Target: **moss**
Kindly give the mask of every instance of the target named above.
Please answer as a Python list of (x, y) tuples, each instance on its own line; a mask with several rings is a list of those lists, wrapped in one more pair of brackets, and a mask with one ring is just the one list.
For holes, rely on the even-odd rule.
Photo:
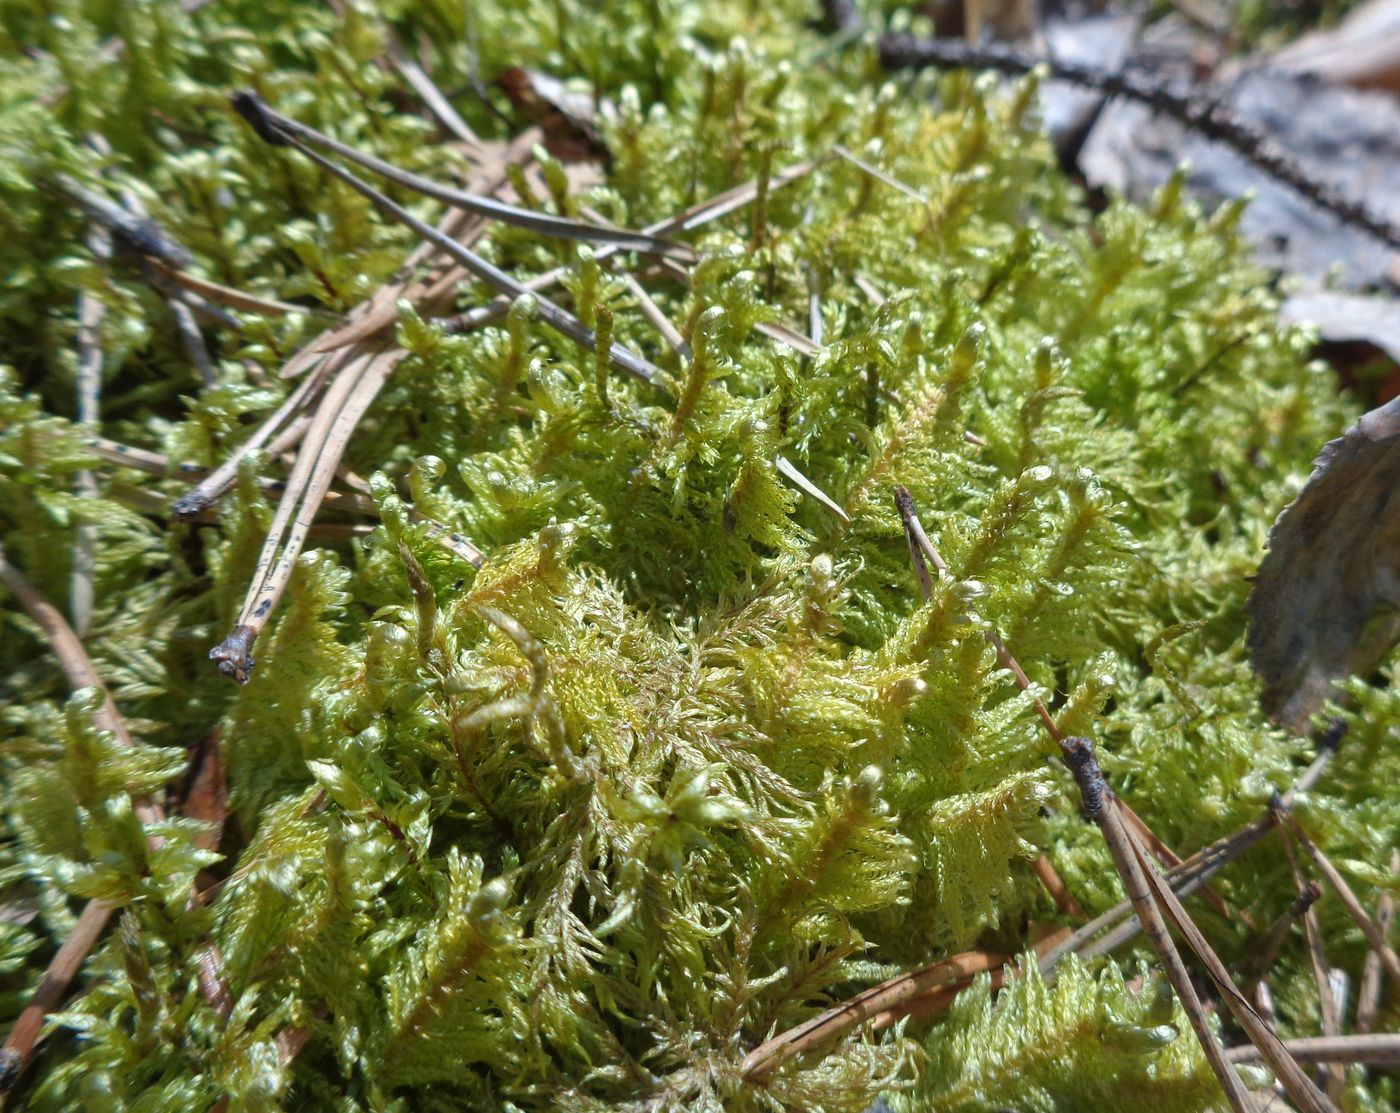
[[(57, 603), (68, 599), (75, 522), (97, 523), (97, 608), (87, 644), (142, 747), (117, 761), (18, 616), (1, 626), (6, 900), (36, 915), (3, 928), (4, 1009), (13, 1016), (84, 897), (100, 893), (124, 909), (36, 1066), (31, 1108), (272, 1108), (861, 1109), (888, 1086), (951, 1087), (928, 1066), (990, 1015), (969, 997), (920, 1048), (913, 1028), (856, 1037), (755, 1087), (739, 1076), (748, 1049), (871, 980), (872, 963), (922, 963), (985, 939), (1021, 944), (1026, 920), (1055, 917), (1027, 862), (1042, 847), (1091, 910), (1118, 900), (1111, 862), (978, 624), (995, 626), (1069, 726), (1096, 734), (1115, 785), (1171, 844), (1192, 849), (1254, 814), (1302, 749), (1262, 720), (1242, 650), (1242, 601), (1270, 519), (1350, 413), (1300, 336), (1277, 331), (1271, 294), (1234, 231), (1235, 208), (1205, 217), (1168, 188), (1151, 208), (1087, 213), (1035, 126), (1031, 93), (962, 74), (883, 86), (863, 50), (832, 51), (805, 4), (528, 2), (331, 9), (304, 3), (43, 7), (5, 0), (0, 78), (0, 352), (0, 518), (9, 555)], [(103, 435), (201, 465), (217, 464), (287, 389), (276, 369), (323, 325), (311, 311), (348, 309), (396, 269), (412, 241), (292, 151), (263, 145), (226, 107), (230, 88), (255, 87), (281, 110), (416, 171), (448, 179), (464, 163), (379, 64), (391, 23), (403, 43), (425, 43), (438, 84), (455, 92), (512, 64), (585, 79), (615, 103), (607, 177), (571, 200), (638, 228), (756, 177), (813, 159), (815, 168), (696, 232), (691, 284), (648, 279), (649, 293), (690, 345), (689, 359), (668, 349), (623, 283), (576, 248), (517, 229), (495, 229), (478, 248), (522, 276), (567, 265), (572, 299), (667, 373), (656, 386), (598, 374), (598, 361), (518, 307), (502, 323), (456, 336), (404, 309), (397, 336), (409, 353), (361, 426), (346, 462), (374, 483), (384, 524), (355, 542), (308, 552), (245, 689), (219, 679), (203, 656), (236, 615), (270, 511), (250, 471), (221, 507), (218, 526), (177, 526), (128, 508), (135, 484), (173, 499), (185, 485), (103, 464), (97, 494), (82, 494), (74, 474), (98, 464), (71, 418), (78, 291), (106, 304)], [(62, 171), (96, 188), (131, 187), (213, 278), (308, 310), (214, 334), (221, 386), (202, 391), (165, 310), (128, 258), (101, 268), (83, 246), (83, 218), (44, 184)], [(1159, 1076), (1183, 1109), (1210, 1092), (1189, 1037), (1144, 1075), (1142, 1041), (1105, 1042), (1091, 1023), (1069, 1027), (1055, 1083), (967, 1060), (958, 1093), (1090, 1104), (1113, 1069), (1126, 1092)], [(231, 790), (219, 890), (207, 908), (188, 907), (189, 880), (207, 861), (192, 821), (169, 822), (162, 856), (146, 855), (130, 797), (178, 782), (181, 752), (217, 729)], [(1395, 784), (1344, 780), (1308, 814), (1334, 854), (1378, 863), (1375, 831), (1397, 830)], [(954, 573), (922, 604), (891, 495), (905, 484)], [(1279, 862), (1260, 850), (1221, 884), (1263, 924), (1289, 902)], [(441, 550), (404, 512), (405, 493), (489, 554), (480, 571)], [(1060, 1006), (1135, 1010), (1111, 966), (1100, 981), (1075, 971)], [(200, 995), (195, 971), (215, 945), (234, 1006), (225, 1020)], [(824, 346), (805, 357), (758, 330), (767, 321), (812, 331), (815, 305)], [(781, 455), (845, 510), (841, 521), (781, 478)], [(466, 91), (454, 101), (484, 137), (514, 131)], [(1043, 986), (1004, 1007), (1033, 1031), (1050, 1006)], [(1208, 922), (1227, 957), (1247, 940), (1239, 923)], [(840, 144), (910, 189), (900, 190), (832, 153)], [(290, 1027), (308, 1038), (289, 1062), (276, 1041)], [(1286, 1023), (1307, 1031), (1311, 1005), (1300, 995)], [(107, 159), (83, 143), (94, 130), (113, 143)], [(1345, 818), (1366, 797), (1368, 825)]]

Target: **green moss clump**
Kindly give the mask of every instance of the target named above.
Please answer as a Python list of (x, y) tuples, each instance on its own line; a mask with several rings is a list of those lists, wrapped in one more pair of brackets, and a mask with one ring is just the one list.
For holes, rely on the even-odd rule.
[[(1117, 902), (1117, 877), (1029, 708), (982, 635), (999, 630), (1067, 730), (1094, 734), (1116, 787), (1170, 843), (1189, 850), (1255, 815), (1303, 750), (1262, 720), (1242, 650), (1242, 603), (1267, 525), (1349, 411), (1299, 335), (1277, 331), (1272, 297), (1235, 234), (1235, 207), (1205, 218), (1169, 187), (1145, 213), (1119, 204), (1091, 217), (1058, 172), (1032, 115), (1033, 91), (959, 74), (882, 86), (865, 51), (832, 52), (806, 4), (495, 2), (331, 10), (300, 2), (132, 5), (0, 3), (0, 352), (0, 522), (9, 556), (56, 602), (68, 599), (75, 524), (97, 524), (97, 610), (87, 644), (141, 745), (119, 754), (16, 614), (0, 628), (5, 784), (0, 880), (16, 916), (0, 924), (5, 1013), (14, 1016), (84, 897), (123, 909), (35, 1067), (31, 1109), (352, 1109), (864, 1109), (879, 1092), (911, 1086), (938, 1108), (1202, 1108), (1213, 1088), (1190, 1036), (1174, 1041), (1112, 966), (963, 1001), (941, 1025), (859, 1034), (754, 1086), (739, 1071), (753, 1046), (892, 971), (977, 944), (1020, 949), (1028, 921), (1055, 917), (1028, 864), (1042, 848), (1091, 910)], [(56, 173), (136, 191), (211, 277), (253, 292), (341, 312), (371, 293), (412, 249), (410, 237), (290, 150), (263, 145), (226, 107), (230, 88), (254, 87), (279, 109), (414, 170), (449, 179), (464, 165), (379, 61), (392, 23), (401, 41), (428, 43), (438, 84), (455, 92), (512, 64), (585, 79), (617, 108), (605, 126), (611, 168), (575, 202), (633, 228), (805, 159), (815, 167), (690, 236), (700, 255), (689, 282), (645, 280), (690, 351), (668, 349), (618, 275), (575, 246), (500, 227), (477, 246), (524, 277), (563, 265), (572, 303), (667, 372), (655, 386), (597, 374), (596, 360), (516, 306), (500, 324), (457, 336), (403, 309), (397, 339), (410, 352), (356, 435), (347, 463), (374, 480), (382, 524), (351, 543), (308, 551), (245, 689), (218, 679), (203, 656), (236, 615), (271, 511), (250, 467), (210, 527), (153, 520), (134, 487), (172, 498), (185, 487), (103, 464), (96, 495), (74, 485), (97, 462), (72, 418), (77, 293), (106, 303), (103, 435), (201, 465), (217, 464), (287, 389), (275, 371), (323, 326), (310, 312), (214, 335), (221, 386), (201, 390), (163, 306), (128, 260), (98, 267), (83, 246), (83, 217), (44, 186)], [(217, 729), (230, 792), (217, 896), (191, 908), (188, 887), (213, 859), (194, 820), (168, 820), (149, 851), (130, 800), (178, 786), (185, 750)], [(1393, 779), (1344, 781), (1306, 814), (1337, 858), (1384, 862), (1400, 827)], [(923, 603), (891, 496), (905, 484), (953, 571)], [(1280, 859), (1262, 848), (1220, 882), (1264, 924), (1291, 899)], [(445, 552), (407, 515), (404, 495), (490, 554), (479, 572)], [(200, 994), (198, 971), (215, 951), (233, 1006), (225, 1019)], [(817, 332), (825, 345), (806, 358), (758, 330), (766, 321)], [(780, 477), (781, 455), (843, 507), (840, 521)], [(1055, 1057), (1022, 1070), (1015, 1052), (1057, 1017)], [(468, 92), (455, 101), (484, 137), (512, 130)], [(1282, 992), (1286, 1029), (1312, 1031), (1314, 1002)], [(1238, 921), (1205, 920), (1228, 959), (1249, 937)], [(912, 190), (914, 197), (832, 154), (840, 144)], [(954, 1050), (990, 1031), (1006, 1048), (994, 1057)], [(289, 1029), (306, 1039), (293, 1059), (278, 1052)], [(1333, 960), (1360, 962), (1350, 935)]]

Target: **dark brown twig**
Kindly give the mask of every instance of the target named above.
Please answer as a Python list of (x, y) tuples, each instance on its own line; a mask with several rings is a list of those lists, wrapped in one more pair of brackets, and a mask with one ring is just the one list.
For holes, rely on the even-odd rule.
[(1153, 111), (1172, 118), (1212, 140), (1228, 146), (1247, 161), (1345, 223), (1364, 230), (1392, 247), (1400, 247), (1400, 228), (1303, 170), (1268, 136), (1217, 102), (1194, 95), (1184, 95), (1131, 72), (1113, 72), (1061, 60), (1040, 58), (993, 45), (971, 45), (955, 40), (917, 38), (904, 32), (882, 35), (878, 45), (880, 62), (887, 70), (928, 68), (989, 70), (1019, 76), (1043, 67), (1053, 78), (1139, 102)]

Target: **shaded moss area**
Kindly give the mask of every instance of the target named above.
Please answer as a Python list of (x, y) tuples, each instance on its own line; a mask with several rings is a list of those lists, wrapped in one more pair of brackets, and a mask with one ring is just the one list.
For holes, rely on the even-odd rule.
[[(808, 4), (527, 2), (331, 9), (300, 3), (47, 7), (0, 3), (0, 522), (7, 554), (60, 608), (68, 605), (77, 525), (97, 528), (90, 652), (141, 745), (125, 752), (97, 732), (9, 598), (0, 637), (5, 826), (0, 957), (6, 1018), (16, 1014), (86, 897), (122, 907), (25, 1085), (30, 1108), (230, 1109), (861, 1109), (891, 1087), (947, 1108), (1202, 1108), (1214, 1091), (1189, 1034), (1173, 1042), (1151, 990), (1127, 989), (1116, 967), (963, 1002), (940, 1025), (863, 1034), (752, 1085), (739, 1072), (750, 1048), (883, 976), (982, 942), (1012, 953), (1054, 912), (1028, 865), (1042, 849), (1091, 912), (1118, 901), (1117, 875), (1029, 707), (983, 637), (984, 623), (1005, 637), (1066, 730), (1094, 735), (1115, 786), (1166, 840), (1188, 852), (1256, 814), (1307, 749), (1263, 721), (1242, 649), (1243, 602), (1268, 524), (1351, 413), (1302, 336), (1278, 332), (1269, 285), (1248, 263), (1231, 207), (1206, 217), (1166, 190), (1149, 210), (1085, 211), (1035, 126), (1033, 89), (959, 75), (886, 83), (860, 45), (835, 50)], [(380, 522), (362, 538), (306, 552), (246, 688), (219, 679), (205, 655), (236, 617), (273, 509), (251, 461), (211, 525), (179, 525), (151, 512), (189, 487), (99, 461), (73, 418), (78, 296), (86, 290), (106, 305), (100, 433), (179, 462), (214, 467), (285, 394), (284, 360), (396, 271), (413, 239), (291, 150), (264, 145), (227, 107), (230, 90), (251, 87), (281, 111), (416, 172), (449, 181), (472, 169), (384, 60), (391, 36), (415, 47), (483, 139), (521, 131), (472, 91), (510, 65), (586, 81), (615, 111), (599, 118), (610, 159), (599, 181), (571, 190), (566, 169), (541, 150), (538, 179), (514, 176), (520, 203), (639, 228), (757, 178), (762, 198), (683, 236), (699, 253), (686, 278), (512, 228), (492, 228), (476, 249), (521, 279), (565, 266), (560, 299), (664, 370), (655, 385), (611, 375), (519, 302), (503, 320), (459, 336), (403, 307), (396, 338), (409, 353), (353, 438), (346, 464), (372, 481)], [(128, 256), (101, 265), (84, 245), (86, 219), (51, 186), (60, 173), (113, 196), (133, 190), (214, 280), (306, 309), (207, 332), (220, 382), (206, 389), (184, 355), (166, 306)], [(1396, 837), (1398, 782), (1346, 775), (1303, 816), (1335, 859), (1384, 864)], [(178, 802), (187, 750), (217, 730), (231, 796), (218, 862), (192, 820), (169, 819), (150, 851), (130, 803), (144, 793)], [(1292, 898), (1278, 850), (1263, 846), (1221, 878), (1222, 893), (1266, 925)], [(952, 572), (923, 603), (892, 496), (905, 484)], [(1312, 1034), (1317, 1011), (1302, 953), (1279, 1002), (1285, 1028)], [(436, 546), (409, 501), (489, 554), (479, 571)], [(198, 986), (212, 944), (234, 1007), (222, 1018)], [(687, 351), (668, 346), (623, 276), (634, 273)], [(1251, 939), (1240, 921), (1203, 921), (1228, 960)], [(839, 519), (782, 478), (780, 456), (840, 505)], [(760, 330), (771, 322), (812, 335), (821, 351), (806, 356)], [(1358, 970), (1364, 944), (1338, 922), (1332, 961)], [(1358, 712), (1358, 733), (1393, 740), (1376, 696)], [(190, 907), (190, 886), (202, 868), (224, 881), (208, 904)], [(1051, 1027), (1062, 1036), (1051, 1061), (1027, 1049)], [(1356, 878), (1366, 900), (1384, 878)]]

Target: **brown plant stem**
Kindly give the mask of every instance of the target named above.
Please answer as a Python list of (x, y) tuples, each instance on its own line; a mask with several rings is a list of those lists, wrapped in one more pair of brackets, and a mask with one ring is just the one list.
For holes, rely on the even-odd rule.
[[(11, 1089), (30, 1060), (46, 1015), (57, 1006), (111, 917), (115, 907), (105, 901), (91, 900), (85, 907), (68, 938), (59, 948), (32, 999), (27, 1003), (0, 1050), (0, 1095)], [(30, 618), (36, 623), (60, 664), (73, 691), (95, 687), (100, 693), (101, 701), (92, 714), (95, 727), (111, 733), (122, 747), (135, 745), (124, 722), (77, 635), (61, 613), (8, 560), (0, 544), (0, 582), (14, 595)], [(165, 819), (162, 807), (142, 798), (132, 804), (141, 823), (148, 827)], [(149, 840), (153, 849), (158, 848), (164, 840), (154, 836)]]
[[(311, 149), (301, 138), (301, 131), (290, 126), (293, 122), (273, 112), (251, 93), (240, 93), (235, 98), (235, 106), (264, 140), (279, 145), (291, 145), (328, 173), (342, 181), (367, 199), (386, 216), (405, 225), (494, 289), (513, 298), (529, 292), (522, 284), (481, 257), (415, 216), (351, 172), (338, 166)], [(546, 298), (536, 296), (540, 319), (590, 351), (595, 345), (595, 334), (574, 316)], [(660, 377), (658, 370), (645, 359), (618, 343), (613, 343), (610, 352), (611, 364), (618, 369), (648, 383)], [(332, 148), (342, 153), (338, 144)]]
[(92, 900), (87, 903), (71, 931), (51, 961), (38, 987), (21, 1012), (0, 1050), (0, 1095), (10, 1092), (30, 1060), (47, 1015), (55, 1010), (63, 999), (69, 986), (110, 921), (116, 907), (104, 901)]
[(1284, 1049), (1276, 1033), (1261, 1018), (1231, 979), (1227, 970), (1178, 899), (1151, 863), (1145, 848), (1134, 841), (1144, 868), (1143, 873), (1157, 901), (1205, 967), (1225, 1003), (1246, 1034), (1259, 1049), (1262, 1057), (1270, 1066), (1294, 1103), (1304, 1113), (1335, 1113), (1336, 1107), (1316, 1086)]
[[(1182, 899), (1200, 889), (1204, 881), (1265, 837), (1273, 828), (1275, 820), (1271, 811), (1266, 810), (1262, 815), (1203, 848), (1166, 873), (1166, 878)], [(1076, 931), (1064, 945), (1056, 948), (1041, 962), (1042, 973), (1048, 975), (1058, 961), (1067, 953), (1079, 953), (1086, 957), (1107, 953), (1134, 937), (1141, 927), (1132, 916), (1129, 902), (1123, 901)], [(1283, 797), (1285, 803), (1291, 802), (1297, 794), (1310, 791), (1320, 779), (1334, 756), (1346, 729), (1343, 720), (1335, 720), (1319, 741), (1317, 753), (1305, 771)], [(1110, 925), (1115, 925), (1100, 939), (1088, 942)]]

